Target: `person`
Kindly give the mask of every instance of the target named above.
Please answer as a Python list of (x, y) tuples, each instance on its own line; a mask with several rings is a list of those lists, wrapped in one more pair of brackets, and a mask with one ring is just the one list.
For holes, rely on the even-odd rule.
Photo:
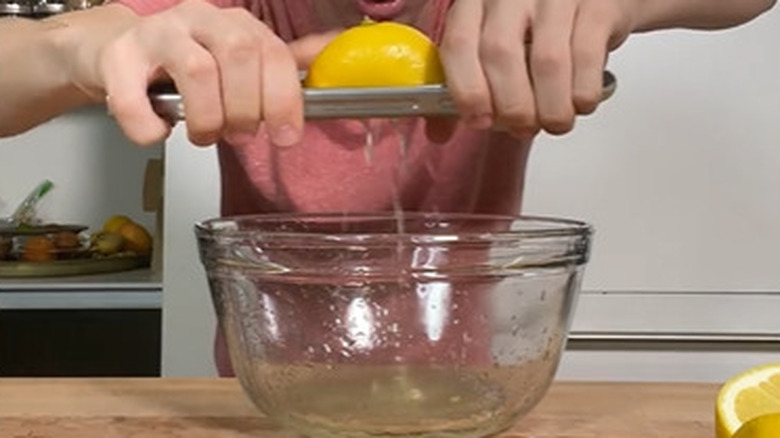
[[(173, 80), (184, 99), (188, 137), (196, 146), (217, 143), (222, 182), (221, 214), (228, 215), (263, 212), (370, 211), (391, 209), (397, 201), (404, 210), (497, 213), (516, 213), (520, 208), (525, 170), (532, 139), (541, 130), (560, 135), (573, 129), (576, 116), (592, 113), (598, 105), (603, 71), (609, 52), (619, 47), (631, 33), (673, 28), (718, 29), (745, 23), (770, 8), (776, 0), (210, 0), (117, 0), (107, 5), (38, 21), (3, 19), (0, 28), (0, 136), (16, 135), (66, 111), (84, 105), (105, 102), (127, 137), (142, 146), (157, 143), (169, 134), (171, 126), (153, 112), (146, 93), (151, 83)], [(358, 23), (364, 16), (407, 23), (419, 28), (439, 44), (448, 85), (461, 117), (457, 125), (435, 120), (375, 121), (374, 158), (368, 163), (362, 152), (366, 128), (355, 120), (304, 123), (299, 75), (338, 30)], [(219, 333), (215, 347), (220, 374), (231, 373)], [(408, 151), (399, 154), (398, 131), (408, 138)], [(504, 133), (489, 129), (496, 122), (508, 128)], [(400, 159), (404, 160), (403, 172), (397, 172)]]

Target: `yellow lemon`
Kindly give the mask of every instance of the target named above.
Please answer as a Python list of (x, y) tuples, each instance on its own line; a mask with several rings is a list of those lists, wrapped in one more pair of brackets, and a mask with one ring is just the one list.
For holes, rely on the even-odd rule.
[[(780, 363), (759, 366), (746, 371), (732, 378), (721, 387), (716, 402), (716, 433), (718, 438), (733, 438), (735, 433), (745, 424), (758, 417), (769, 414), (780, 413)], [(779, 434), (772, 437), (780, 437)]]
[(776, 438), (780, 437), (780, 410), (778, 413), (760, 416), (749, 421), (739, 428), (733, 438)]
[(124, 240), (124, 249), (140, 255), (147, 255), (151, 253), (152, 245), (152, 238), (150, 234), (143, 226), (131, 221), (124, 224), (117, 229), (116, 233), (120, 235)]
[(362, 24), (348, 29), (340, 34), (323, 49), (310, 66), (304, 85), (313, 88), (336, 87), (370, 87), (413, 86), (444, 83), (444, 73), (435, 44), (424, 34), (415, 28), (407, 25), (391, 22), (375, 22), (366, 19)]
[(109, 217), (105, 222), (103, 226), (103, 231), (113, 233), (117, 231), (124, 224), (132, 221), (130, 218), (124, 215), (116, 215)]

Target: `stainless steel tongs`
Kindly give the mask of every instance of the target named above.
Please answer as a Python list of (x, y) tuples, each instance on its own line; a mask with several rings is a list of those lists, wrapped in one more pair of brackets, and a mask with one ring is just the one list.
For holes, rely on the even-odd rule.
[[(306, 119), (371, 118), (391, 118), (421, 116), (434, 116), (438, 117), (457, 116), (458, 112), (446, 87), (441, 84), (415, 87), (355, 88), (340, 88), (304, 89), (304, 115)], [(174, 122), (185, 119), (184, 105), (181, 97), (171, 84), (152, 88), (149, 95), (154, 109), (160, 116)], [(606, 100), (614, 94), (617, 83), (615, 76), (610, 71), (604, 71), (601, 101)]]

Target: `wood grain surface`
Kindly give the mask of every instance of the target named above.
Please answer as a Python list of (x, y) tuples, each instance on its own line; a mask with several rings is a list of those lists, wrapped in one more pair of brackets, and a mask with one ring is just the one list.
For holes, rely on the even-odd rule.
[[(281, 429), (257, 411), (243, 394), (234, 379), (0, 379), (0, 438), (160, 438), (181, 437), (246, 438), (250, 437), (291, 438), (297, 436)], [(542, 402), (503, 438), (714, 438), (712, 420), (717, 386), (701, 384), (631, 383), (590, 383), (556, 382)]]

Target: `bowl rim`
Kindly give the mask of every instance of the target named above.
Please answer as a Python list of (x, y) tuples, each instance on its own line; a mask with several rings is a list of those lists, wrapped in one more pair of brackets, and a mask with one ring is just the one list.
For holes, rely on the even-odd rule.
[[(267, 213), (230, 215), (210, 218), (195, 222), (195, 233), (202, 238), (226, 238), (246, 236), (250, 234), (259, 234), (271, 238), (302, 237), (319, 237), (330, 236), (348, 238), (361, 238), (397, 236), (402, 235), (408, 238), (416, 238), (434, 237), (438, 240), (453, 233), (415, 232), (375, 232), (370, 233), (350, 232), (341, 233), (337, 232), (275, 231), (237, 229), (228, 225), (243, 222), (263, 222), (268, 223), (286, 221), (301, 221), (318, 219), (333, 220), (399, 220), (393, 211), (375, 212), (333, 213)], [(527, 229), (524, 225), (519, 229), (490, 232), (481, 231), (471, 232), (457, 232), (461, 240), (470, 236), (482, 240), (488, 235), (494, 240), (525, 238), (523, 239), (544, 238), (586, 237), (594, 233), (594, 226), (584, 221), (569, 218), (539, 215), (444, 212), (402, 212), (402, 219), (437, 219), (489, 221), (494, 220), (509, 221), (523, 225), (528, 224)]]

